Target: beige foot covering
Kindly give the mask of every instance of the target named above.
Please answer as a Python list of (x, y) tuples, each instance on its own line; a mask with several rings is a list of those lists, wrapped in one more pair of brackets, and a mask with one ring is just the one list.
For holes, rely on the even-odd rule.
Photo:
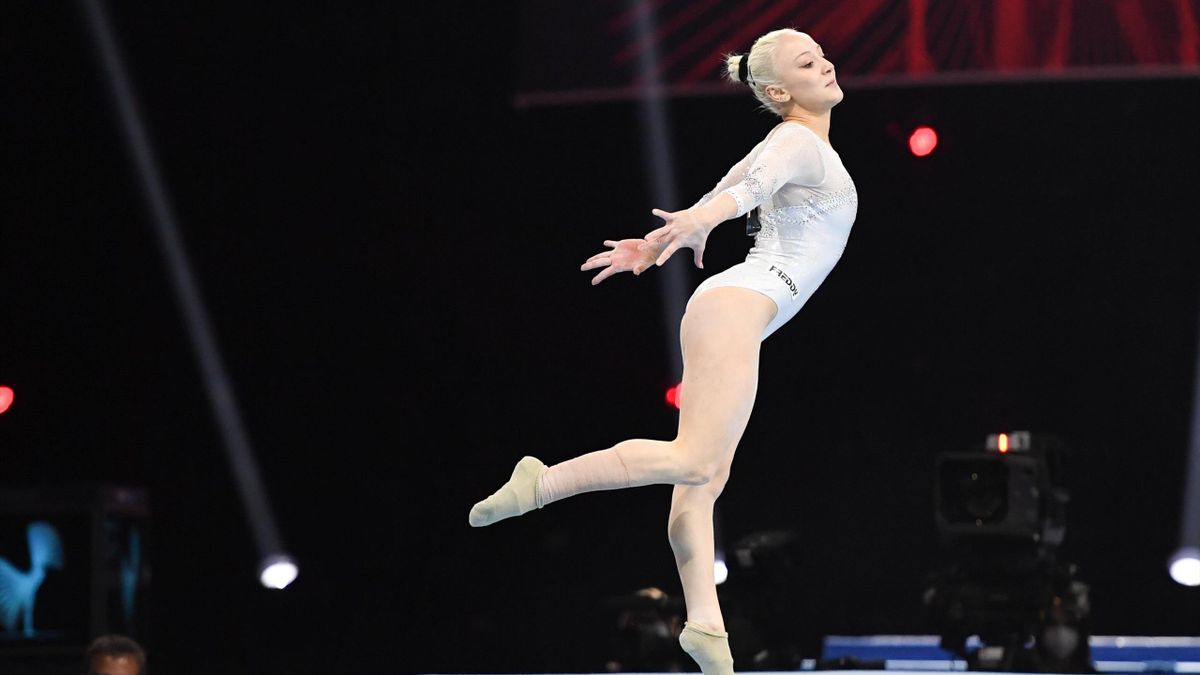
[(715, 633), (685, 621), (685, 625), (679, 637), (680, 646), (696, 661), (704, 675), (733, 675), (734, 671), (732, 657), (728, 641), (728, 632)]
[(475, 504), (468, 517), (471, 527), (483, 527), (510, 517), (521, 515), (537, 507), (537, 497), (539, 478), (548, 467), (535, 457), (526, 456), (518, 462), (509, 480), (501, 488), (485, 499)]

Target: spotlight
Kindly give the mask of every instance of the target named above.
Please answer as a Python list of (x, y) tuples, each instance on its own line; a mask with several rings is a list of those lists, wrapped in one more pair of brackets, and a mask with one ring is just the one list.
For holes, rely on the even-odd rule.
[(265, 557), (260, 565), (260, 581), (264, 587), (274, 589), (284, 589), (298, 577), (298, 566), (289, 556), (282, 554), (275, 554)]
[(1200, 548), (1192, 547), (1185, 547), (1180, 549), (1172, 556), (1169, 566), (1170, 576), (1179, 584), (1192, 587), (1200, 586)]
[(682, 383), (678, 383), (668, 388), (665, 394), (665, 399), (667, 404), (678, 410), (680, 407), (680, 398)]
[(714, 572), (715, 584), (719, 585), (725, 582), (728, 578), (729, 571), (725, 560), (723, 551), (718, 550), (716, 553), (714, 567)]
[(14, 398), (14, 392), (10, 387), (4, 386), (0, 386), (0, 414), (1, 414), (8, 410), (12, 403)]
[(921, 157), (929, 155), (935, 148), (938, 141), (936, 132), (930, 126), (919, 126), (910, 133), (908, 144), (910, 150), (914, 156)]

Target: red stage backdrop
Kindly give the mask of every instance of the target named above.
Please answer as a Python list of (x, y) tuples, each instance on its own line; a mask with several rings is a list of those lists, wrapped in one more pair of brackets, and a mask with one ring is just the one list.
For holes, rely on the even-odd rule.
[[(1076, 79), (1160, 77), (1200, 77), (1200, 0), (747, 0), (740, 2), (713, 0), (593, 0), (578, 3), (559, 0), (526, 0), (522, 4), (521, 73), (516, 104), (526, 106), (629, 98), (644, 92), (646, 84), (661, 85), (671, 96), (722, 93), (731, 89), (719, 79), (722, 54), (745, 51), (756, 36), (776, 27), (793, 27), (813, 35), (838, 66), (840, 80), (849, 87), (976, 82), (1054, 77)], [(652, 78), (642, 74), (645, 56), (656, 64)], [(644, 37), (639, 27), (648, 25), (653, 31)]]

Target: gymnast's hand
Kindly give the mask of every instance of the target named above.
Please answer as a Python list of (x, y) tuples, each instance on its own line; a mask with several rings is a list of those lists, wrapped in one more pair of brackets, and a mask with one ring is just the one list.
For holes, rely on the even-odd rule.
[(691, 208), (675, 212), (669, 212), (659, 209), (652, 209), (653, 214), (665, 220), (664, 225), (652, 231), (645, 236), (646, 243), (642, 245), (643, 250), (658, 249), (658, 253), (655, 264), (662, 266), (679, 248), (692, 248), (695, 266), (703, 268), (702, 259), (707, 237), (715, 223), (711, 225), (705, 222), (706, 218), (701, 208)]
[(593, 255), (580, 267), (584, 271), (603, 267), (604, 269), (592, 278), (592, 285), (598, 284), (606, 278), (619, 272), (632, 271), (636, 276), (654, 264), (656, 257), (661, 249), (656, 247), (650, 247), (645, 250), (640, 249), (646, 241), (642, 239), (626, 239), (621, 241), (605, 240), (604, 245), (613, 249)]

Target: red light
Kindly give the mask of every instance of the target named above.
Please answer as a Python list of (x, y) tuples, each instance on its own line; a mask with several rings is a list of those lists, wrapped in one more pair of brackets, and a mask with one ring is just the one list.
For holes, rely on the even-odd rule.
[(667, 403), (677, 409), (680, 407), (679, 400), (680, 402), (681, 383), (668, 388), (665, 398)]
[(910, 150), (914, 156), (922, 157), (928, 155), (933, 151), (937, 144), (937, 133), (930, 127), (926, 126), (922, 126), (917, 128), (911, 133), (908, 141)]
[(1009, 447), (1008, 438), (1008, 434), (1000, 433), (998, 439), (998, 449), (1000, 453), (1007, 453)]
[(6, 386), (0, 386), (0, 414), (4, 413), (10, 406), (14, 398), (14, 393), (12, 389)]

